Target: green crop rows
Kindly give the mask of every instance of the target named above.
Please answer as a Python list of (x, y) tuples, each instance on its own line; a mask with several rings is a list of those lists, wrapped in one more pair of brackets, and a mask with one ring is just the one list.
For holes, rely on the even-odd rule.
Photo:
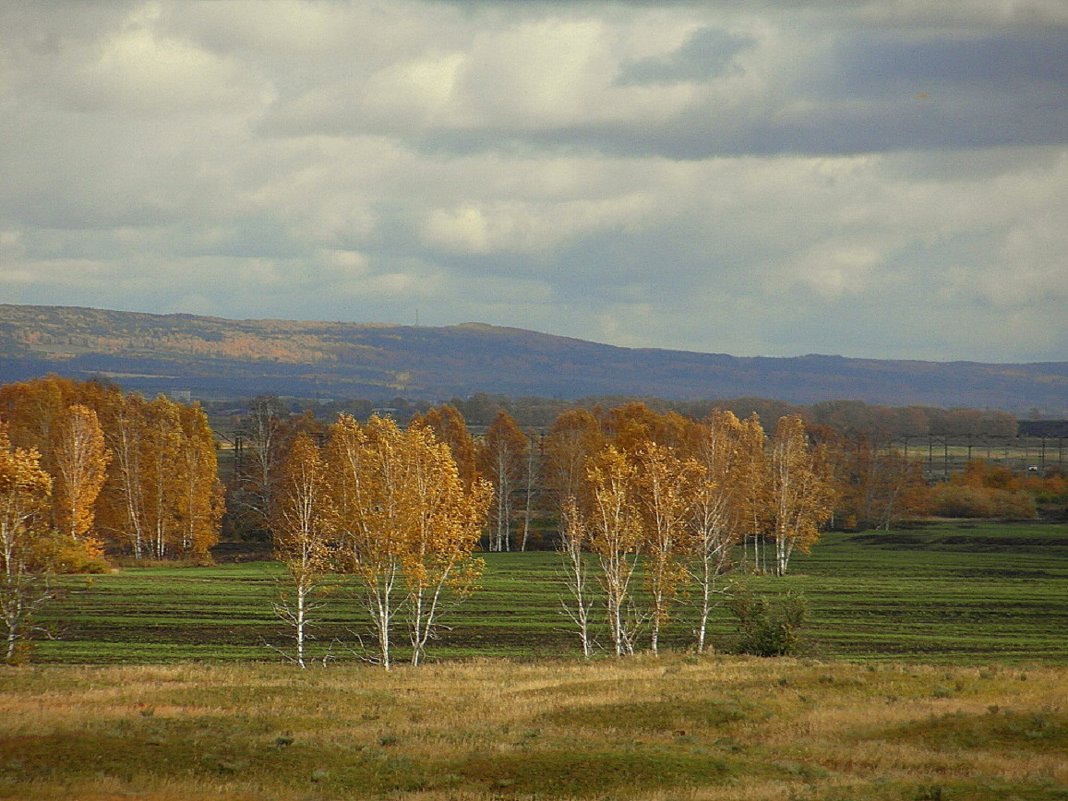
[[(897, 659), (978, 664), (988, 661), (1068, 664), (1068, 525), (945, 524), (921, 529), (859, 534), (827, 533), (810, 556), (795, 556), (790, 577), (738, 577), (766, 594), (802, 591), (812, 608), (804, 652), (816, 657), (861, 660)], [(65, 578), (66, 595), (49, 608), (45, 622), (57, 638), (37, 641), (32, 659), (54, 663), (149, 663), (185, 660), (274, 660), (280, 657), (270, 646), (285, 648), (288, 633), (271, 609), (284, 579), (281, 568), (271, 562), (212, 567), (127, 569), (110, 575)], [(552, 553), (483, 554), (487, 564), (479, 590), (445, 620), (451, 626), (431, 648), (430, 658), (501, 656), (523, 659), (578, 654), (578, 642), (559, 606), (563, 592), (559, 557)], [(314, 630), (316, 653), (344, 661), (358, 658), (360, 637), (370, 647), (369, 629), (355, 589), (337, 580), (329, 586)], [(681, 604), (665, 638), (668, 647), (683, 650), (691, 645), (692, 614)], [(734, 628), (727, 611), (719, 609), (712, 624), (713, 644), (730, 649)]]

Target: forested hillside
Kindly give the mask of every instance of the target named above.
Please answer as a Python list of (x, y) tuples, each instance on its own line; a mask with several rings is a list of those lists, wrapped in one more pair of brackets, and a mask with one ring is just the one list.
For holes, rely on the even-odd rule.
[(145, 393), (185, 391), (201, 399), (246, 397), (262, 393), (317, 398), (367, 397), (439, 400), (481, 392), (571, 399), (595, 395), (656, 396), (673, 399), (760, 396), (799, 404), (845, 398), (898, 406), (917, 404), (951, 407), (996, 408), (1024, 415), (1037, 408), (1047, 416), (1062, 416), (1068, 403), (1068, 362), (1037, 364), (996, 364), (866, 360), (814, 355), (791, 358), (746, 357), (648, 349), (628, 349), (516, 329), (473, 324), (437, 328), (344, 323), (249, 320), (237, 321), (186, 315), (152, 315), (79, 308), (0, 305), (0, 383), (23, 380), (53, 372), (76, 379), (103, 376)]

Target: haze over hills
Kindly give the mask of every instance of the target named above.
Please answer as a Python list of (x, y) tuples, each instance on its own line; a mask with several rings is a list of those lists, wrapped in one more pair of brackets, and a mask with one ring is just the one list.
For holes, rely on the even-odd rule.
[(438, 327), (266, 320), (231, 320), (182, 314), (157, 315), (82, 308), (0, 304), (0, 384), (54, 372), (77, 379), (103, 375), (142, 393), (189, 391), (194, 398), (234, 398), (266, 393), (304, 397), (385, 399), (397, 396), (438, 401), (479, 392), (572, 399), (596, 395), (655, 396), (670, 399), (764, 397), (799, 403), (846, 399), (889, 405), (995, 408), (1022, 414), (1036, 408), (1051, 417), (1068, 413), (1068, 362), (1005, 364), (861, 359), (815, 355), (786, 358), (746, 357), (651, 349), (630, 349), (522, 330), (479, 324)]

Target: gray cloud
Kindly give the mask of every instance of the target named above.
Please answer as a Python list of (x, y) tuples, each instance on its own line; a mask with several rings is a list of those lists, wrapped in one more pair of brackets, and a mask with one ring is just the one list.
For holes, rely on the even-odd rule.
[(622, 65), (617, 81), (619, 85), (671, 83), (690, 81), (706, 81), (720, 76), (730, 69), (735, 56), (752, 45), (752, 39), (734, 36), (718, 28), (702, 28), (691, 35), (681, 48), (667, 57), (642, 59)]
[(503, 2), (304, 3), (280, 1), (260, 4), (87, 3), (0, 5), (0, 302), (57, 303), (234, 316), (397, 321), (442, 324), (481, 320), (625, 344), (756, 354), (836, 353), (881, 357), (1035, 360), (1068, 358), (1068, 282), (1062, 258), (1068, 247), (1068, 13), (1062, 3), (967, 0), (947, 5), (901, 2), (801, 3)]

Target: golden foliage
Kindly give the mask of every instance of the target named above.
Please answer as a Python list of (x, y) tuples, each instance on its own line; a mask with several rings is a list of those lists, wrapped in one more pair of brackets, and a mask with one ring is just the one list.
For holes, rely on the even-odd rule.
[(66, 569), (81, 570), (100, 562), (102, 536), (130, 549), (136, 557), (160, 558), (180, 554), (207, 560), (209, 548), (217, 541), (223, 510), (222, 488), (218, 480), (214, 436), (200, 407), (181, 405), (162, 396), (152, 401), (94, 382), (79, 383), (54, 376), (0, 387), (0, 417), (7, 422), (13, 444), (38, 450), (41, 465), (55, 481), (51, 500), (50, 521), (71, 543), (64, 547)]
[(477, 455), (475, 442), (469, 432), (462, 414), (452, 405), (447, 404), (430, 409), (424, 414), (415, 416), (410, 424), (427, 426), (433, 431), (438, 441), (448, 445), (465, 486), (471, 486), (478, 477)]
[(478, 479), (466, 487), (448, 444), (438, 442), (431, 428), (420, 422), (403, 431), (391, 420), (374, 417), (363, 427), (349, 415), (342, 415), (331, 429), (325, 451), (336, 530), (340, 546), (339, 563), (360, 579), (378, 640), (380, 661), (387, 669), (391, 663), (391, 628), (400, 604), (404, 606), (415, 664), (419, 662), (438, 622), (447, 593), (461, 597), (472, 589), (481, 571), (481, 563), (471, 557), (486, 517), (491, 488)]
[(500, 410), (488, 427), (478, 452), (479, 472), (492, 484), (493, 492), (489, 510), (490, 524), (490, 551), (509, 551), (511, 547), (512, 497), (524, 478), (527, 465), (527, 456), (530, 445), (528, 438), (519, 428), (514, 419), (505, 410)]
[(654, 654), (658, 651), (660, 626), (668, 620), (670, 607), (680, 587), (686, 582), (687, 574), (684, 560), (691, 549), (689, 541), (690, 526), (700, 485), (706, 474), (705, 468), (692, 458), (680, 459), (673, 448), (650, 441), (642, 445), (634, 456), (635, 470), (635, 491), (644, 534), (646, 559), (645, 578), (651, 600), (651, 644)]
[(95, 504), (106, 479), (111, 455), (105, 444), (103, 432), (96, 412), (80, 403), (68, 407), (53, 429), (52, 455), (55, 468), (54, 502), (56, 527), (74, 542), (82, 545), (88, 558), (99, 558), (102, 554), (102, 544), (91, 534), (95, 517)]
[(3, 626), (4, 660), (10, 662), (15, 660), (18, 648), (27, 639), (32, 628), (32, 614), (37, 603), (47, 596), (38, 583), (38, 576), (50, 569), (51, 545), (47, 518), (52, 485), (52, 479), (40, 465), (40, 455), (36, 450), (12, 446), (5, 426), (0, 423), (0, 622)]
[(639, 621), (635, 619), (630, 586), (636, 560), (644, 545), (641, 521), (632, 490), (636, 470), (624, 453), (611, 444), (587, 460), (587, 477), (590, 484), (590, 509), (588, 515), (590, 530), (588, 541), (590, 549), (597, 556), (600, 567), (600, 579), (606, 601), (609, 626), (615, 654), (619, 656), (633, 653)]
[(830, 519), (833, 513), (835, 496), (831, 471), (824, 445), (811, 447), (806, 435), (804, 421), (798, 416), (785, 416), (778, 421), (772, 443), (769, 464), (769, 490), (772, 501), (772, 528), (776, 548), (775, 573), (780, 576), (786, 573), (790, 557), (795, 548), (806, 554), (819, 537), (820, 527)]
[(580, 506), (585, 505), (586, 477), (586, 459), (603, 447), (604, 438), (597, 420), (589, 410), (577, 409), (564, 412), (555, 419), (543, 441), (545, 484), (554, 497), (557, 507), (561, 508), (570, 499), (576, 499)]

